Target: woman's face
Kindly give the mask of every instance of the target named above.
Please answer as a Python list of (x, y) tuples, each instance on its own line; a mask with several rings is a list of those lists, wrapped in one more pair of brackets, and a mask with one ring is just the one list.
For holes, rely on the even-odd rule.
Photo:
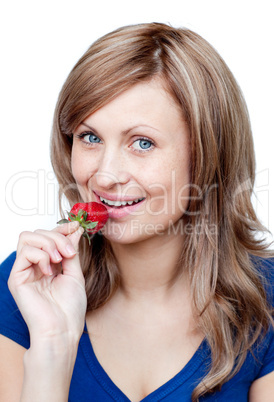
[(178, 223), (188, 205), (190, 174), (189, 175), (190, 160), (189, 131), (181, 110), (168, 92), (164, 89), (161, 80), (157, 78), (147, 83), (137, 84), (104, 106), (84, 120), (74, 133), (73, 137), (72, 160), (72, 171), (80, 193), (84, 201), (93, 201), (104, 203), (109, 213), (109, 219), (103, 231), (105, 236), (111, 241), (123, 243), (132, 243), (154, 236), (162, 236), (178, 233)]

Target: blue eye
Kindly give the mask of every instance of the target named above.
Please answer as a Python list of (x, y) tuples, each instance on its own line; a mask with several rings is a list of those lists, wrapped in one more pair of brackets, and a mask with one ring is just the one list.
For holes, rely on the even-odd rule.
[(87, 134), (83, 137), (87, 142), (94, 143), (99, 143), (101, 141), (99, 137), (98, 137), (94, 134)]
[(135, 141), (134, 142), (132, 146), (135, 149), (139, 151), (146, 151), (152, 149), (154, 145), (153, 142), (145, 138), (142, 138)]
[(87, 145), (90, 145), (96, 143), (101, 143), (101, 139), (98, 136), (91, 132), (85, 132), (78, 135), (76, 136), (80, 139)]
[(146, 140), (139, 140), (140, 142), (140, 146), (142, 149), (146, 149), (150, 148), (152, 144), (151, 143), (150, 141)]

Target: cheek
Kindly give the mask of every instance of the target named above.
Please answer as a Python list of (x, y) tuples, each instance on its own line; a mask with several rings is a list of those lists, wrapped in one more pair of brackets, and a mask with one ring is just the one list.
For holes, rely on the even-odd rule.
[(172, 215), (181, 216), (185, 213), (188, 207), (189, 202), (190, 188), (190, 172), (189, 159), (184, 155), (179, 155), (177, 160), (173, 165), (170, 172), (169, 177), (168, 195), (169, 211), (171, 211)]
[(82, 166), (83, 164), (81, 163), (79, 157), (78, 159), (75, 152), (72, 152), (71, 162), (71, 166), (72, 174), (74, 178), (77, 185), (83, 185), (85, 178), (84, 176), (84, 172)]
[(77, 151), (77, 148), (72, 148), (71, 162), (71, 166), (72, 174), (75, 180), (78, 189), (82, 197), (82, 198), (86, 199), (87, 198), (89, 181), (93, 174), (92, 172), (92, 168), (90, 158), (88, 159), (82, 154)]
[(154, 216), (158, 216), (162, 214), (177, 219), (183, 215), (187, 209), (189, 203), (190, 183), (189, 167), (187, 162), (182, 164), (174, 163), (168, 166), (167, 164), (162, 164), (159, 168), (157, 172), (152, 173), (148, 176), (146, 176), (146, 181), (147, 185), (145, 185), (147, 191), (149, 195), (148, 201), (146, 206), (149, 213)]
[(72, 146), (71, 159), (71, 168), (73, 176), (75, 179), (76, 181), (76, 177), (78, 176), (79, 165), (78, 167), (79, 162), (79, 158), (77, 158), (77, 151), (75, 145)]
[(185, 179), (179, 182), (180, 184), (176, 189), (175, 194), (176, 192), (175, 201), (175, 206), (180, 212), (182, 216), (186, 211), (188, 209), (190, 192), (190, 184), (187, 176), (183, 178)]

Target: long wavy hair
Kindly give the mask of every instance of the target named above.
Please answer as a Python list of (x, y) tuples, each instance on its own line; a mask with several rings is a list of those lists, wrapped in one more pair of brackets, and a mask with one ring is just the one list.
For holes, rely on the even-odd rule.
[[(192, 396), (193, 402), (206, 393), (216, 391), (240, 369), (248, 351), (271, 322), (271, 309), (268, 305), (263, 280), (254, 256), (267, 257), (274, 255), (267, 249), (264, 241), (258, 239), (257, 234), (265, 230), (258, 220), (251, 202), (255, 175), (255, 162), (252, 136), (247, 108), (240, 89), (228, 67), (213, 47), (201, 37), (188, 29), (176, 28), (160, 23), (150, 23), (122, 27), (104, 36), (92, 44), (72, 70), (62, 88), (55, 111), (51, 144), (51, 154), (53, 167), (60, 185), (60, 198), (64, 195), (72, 205), (81, 200), (71, 169), (72, 133), (88, 116), (134, 85), (159, 76), (164, 80), (169, 91), (181, 108), (190, 129), (191, 171), (190, 202), (183, 221), (199, 228), (184, 237), (183, 250), (180, 267), (189, 270), (193, 306), (198, 313), (198, 323), (210, 346), (212, 353), (212, 364), (208, 373), (196, 387)], [(91, 247), (82, 242), (80, 257), (85, 278), (89, 310), (93, 310), (104, 304), (113, 294), (120, 284), (119, 270), (110, 246), (102, 235), (94, 235)], [(198, 198), (196, 188), (204, 189)]]

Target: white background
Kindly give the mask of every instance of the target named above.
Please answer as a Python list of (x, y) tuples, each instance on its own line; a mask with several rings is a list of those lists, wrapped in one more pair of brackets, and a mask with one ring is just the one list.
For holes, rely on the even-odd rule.
[(190, 28), (203, 36), (219, 51), (233, 72), (245, 95), (251, 118), (257, 158), (257, 177), (254, 202), (257, 213), (265, 225), (274, 233), (274, 214), (272, 206), (274, 199), (274, 157), (273, 153), (274, 139), (273, 118), (274, 70), (273, 49), (274, 31), (272, 1), (232, 0), (142, 1), (119, 0), (105, 1), (70, 0), (40, 1), (5, 1), (0, 8), (1, 68), (0, 80), (1, 144), (0, 150), (1, 196), (0, 202), (1, 222), (0, 262), (16, 248), (19, 233), (24, 230), (34, 230), (38, 228), (52, 229), (58, 219), (57, 186), (53, 176), (49, 155), (49, 141), (54, 107), (60, 89), (71, 68), (93, 41), (102, 35), (122, 25), (145, 22), (165, 22), (177, 27), (182, 26)]

